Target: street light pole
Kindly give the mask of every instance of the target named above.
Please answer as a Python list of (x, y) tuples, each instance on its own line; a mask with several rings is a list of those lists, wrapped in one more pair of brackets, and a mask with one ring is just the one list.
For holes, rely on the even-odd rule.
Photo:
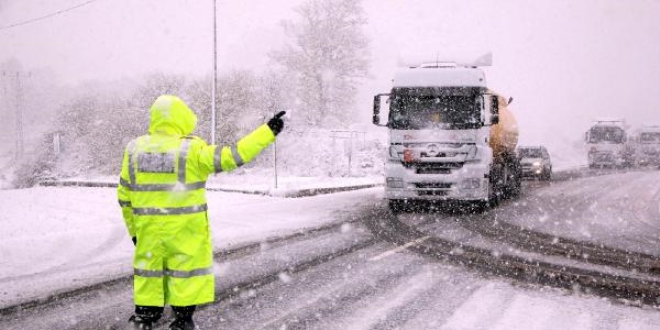
[(277, 140), (275, 140), (273, 144), (274, 144), (274, 173), (275, 185), (275, 189), (278, 189), (278, 182), (277, 163)]
[(212, 112), (211, 115), (211, 139), (210, 143), (215, 145), (216, 141), (216, 110), (217, 88), (217, 16), (216, 14), (217, 0), (213, 0), (213, 75), (212, 80), (211, 103)]

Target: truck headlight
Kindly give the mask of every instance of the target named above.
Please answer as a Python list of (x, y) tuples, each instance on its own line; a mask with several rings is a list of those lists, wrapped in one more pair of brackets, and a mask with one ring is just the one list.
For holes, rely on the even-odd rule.
[(465, 159), (465, 161), (470, 162), (474, 162), (479, 161), (478, 156), (477, 158), (478, 151), (477, 147), (475, 145), (471, 145), (469, 149), (467, 155)]
[(400, 160), (400, 157), (397, 148), (394, 146), (390, 146), (389, 149), (389, 157), (394, 160)]
[(401, 178), (391, 177), (387, 177), (386, 180), (386, 186), (389, 188), (403, 188), (404, 186), (403, 181)]
[(461, 185), (460, 183), (462, 189), (476, 189), (480, 187), (481, 185), (481, 179), (477, 178), (471, 178), (461, 181)]
[(541, 162), (536, 161), (538, 162), (533, 162), (532, 166), (533, 165), (535, 167), (539, 167), (541, 166)]

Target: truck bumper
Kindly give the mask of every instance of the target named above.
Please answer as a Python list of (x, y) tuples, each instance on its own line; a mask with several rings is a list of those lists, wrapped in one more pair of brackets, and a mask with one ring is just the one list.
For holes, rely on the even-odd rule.
[(487, 201), (489, 194), (489, 180), (490, 166), (483, 164), (464, 164), (461, 168), (455, 169), (443, 174), (419, 174), (415, 166), (405, 168), (402, 164), (386, 164), (386, 170), (385, 195), (387, 199), (432, 200), (482, 201)]
[(607, 166), (618, 166), (623, 164), (623, 160), (621, 158), (617, 157), (612, 153), (594, 153), (589, 155), (588, 162), (590, 166), (602, 167)]
[(638, 164), (643, 165), (660, 165), (660, 153), (655, 153), (657, 154), (645, 154), (641, 156), (638, 157)]

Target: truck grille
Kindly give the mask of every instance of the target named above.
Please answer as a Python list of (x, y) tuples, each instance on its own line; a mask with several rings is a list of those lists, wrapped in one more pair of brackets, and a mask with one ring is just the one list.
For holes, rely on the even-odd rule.
[(610, 153), (599, 153), (601, 154), (596, 154), (593, 156), (595, 161), (600, 162), (613, 162), (614, 160), (614, 155)]
[(452, 185), (452, 183), (436, 182), (432, 183), (417, 183), (414, 185), (418, 188), (423, 189), (450, 189)]
[(418, 191), (418, 196), (444, 196), (448, 195), (448, 191), (442, 190), (427, 190), (425, 191)]
[(446, 163), (442, 163), (420, 164), (415, 165), (417, 175), (418, 174), (450, 174), (452, 169), (460, 169), (463, 165), (462, 163), (450, 162)]

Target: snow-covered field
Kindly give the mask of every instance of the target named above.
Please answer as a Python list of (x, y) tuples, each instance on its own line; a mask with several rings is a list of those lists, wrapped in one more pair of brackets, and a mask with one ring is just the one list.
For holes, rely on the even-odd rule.
[[(115, 189), (109, 188), (37, 187), (29, 189), (0, 190), (0, 223), (2, 227), (0, 234), (0, 308), (21, 302), (131, 274), (133, 245), (126, 231), (118, 204)], [(285, 198), (209, 191), (207, 195), (213, 236), (213, 243), (216, 250), (226, 249), (239, 244), (259, 241), (269, 237), (285, 234), (335, 221), (360, 205), (376, 201), (382, 197), (382, 187), (303, 198)], [(338, 178), (323, 180), (292, 178), (281, 178), (281, 189), (308, 189), (313, 187), (348, 186), (366, 182), (381, 181), (377, 178), (367, 179)], [(234, 177), (212, 178), (208, 185), (212, 187), (225, 187), (220, 182), (226, 180), (227, 187), (238, 184), (242, 179), (242, 187), (268, 188), (267, 178), (238, 176)], [(104, 178), (94, 178), (98, 181)]]

